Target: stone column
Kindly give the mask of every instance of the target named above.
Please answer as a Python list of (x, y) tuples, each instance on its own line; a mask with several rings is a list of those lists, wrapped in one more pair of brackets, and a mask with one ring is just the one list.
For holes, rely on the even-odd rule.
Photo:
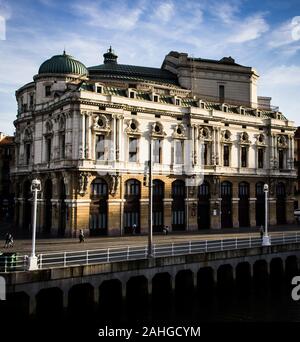
[(249, 206), (250, 226), (252, 227), (256, 227), (256, 198), (249, 198)]
[(271, 225), (275, 225), (277, 224), (276, 211), (276, 198), (269, 198), (269, 224)]
[(123, 202), (122, 199), (109, 199), (108, 202), (108, 235), (111, 236), (117, 235), (121, 235), (121, 231), (120, 229), (121, 225), (120, 218), (120, 204)]
[(187, 198), (185, 199), (186, 215), (186, 220), (187, 224), (186, 229), (188, 231), (195, 231), (198, 229), (197, 214), (197, 199), (191, 198)]
[(80, 126), (81, 132), (81, 140), (79, 146), (80, 144), (81, 152), (81, 156), (79, 153), (79, 159), (85, 159), (85, 147), (86, 149), (85, 142), (85, 114), (83, 113), (81, 113), (81, 128)]
[(239, 198), (232, 198), (232, 218), (233, 228), (239, 228)]
[(172, 231), (172, 203), (173, 199), (171, 198), (165, 198), (163, 199), (164, 207), (164, 225), (165, 225), (169, 227), (169, 231)]
[(211, 210), (210, 221), (211, 229), (221, 229), (221, 198), (214, 198), (210, 199), (210, 206)]
[(294, 198), (287, 198), (286, 201), (286, 220), (288, 224), (291, 224), (295, 223), (294, 208)]
[(119, 121), (118, 119), (119, 126), (118, 131), (118, 147), (117, 156), (119, 161), (124, 161), (124, 139), (123, 126), (123, 122), (124, 118), (123, 115), (119, 115), (118, 117)]
[(149, 200), (147, 199), (140, 199), (140, 228), (141, 234), (147, 234), (148, 232), (148, 216)]

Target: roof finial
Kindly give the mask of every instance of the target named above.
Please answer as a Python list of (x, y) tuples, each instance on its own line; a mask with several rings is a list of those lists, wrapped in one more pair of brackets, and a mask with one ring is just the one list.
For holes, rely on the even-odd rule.
[(113, 64), (117, 64), (117, 60), (118, 56), (114, 53), (111, 44), (109, 48), (107, 51), (103, 56), (104, 56), (104, 64), (108, 63)]
[(66, 55), (65, 47), (64, 45), (63, 55)]

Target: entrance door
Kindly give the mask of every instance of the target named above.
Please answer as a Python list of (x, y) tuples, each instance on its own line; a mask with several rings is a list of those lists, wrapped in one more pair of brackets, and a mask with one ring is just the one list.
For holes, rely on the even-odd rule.
[(256, 184), (256, 225), (259, 226), (264, 226), (265, 224), (264, 220), (265, 220), (265, 197), (263, 189), (264, 185), (264, 183), (262, 182), (260, 182)]
[(177, 180), (172, 183), (172, 200), (173, 198), (172, 207), (172, 230), (175, 231), (181, 231), (185, 230), (185, 182), (181, 180)]
[(286, 222), (286, 192), (284, 183), (281, 182), (277, 184), (276, 189), (277, 200), (276, 201), (276, 212), (277, 224), (285, 224)]
[(245, 182), (241, 182), (239, 185), (239, 226), (242, 227), (248, 227), (250, 226), (249, 207), (249, 183)]
[(229, 181), (225, 181), (221, 183), (221, 199), (222, 197), (221, 206), (221, 224), (222, 228), (232, 228), (232, 185)]
[(153, 183), (153, 231), (156, 232), (161, 232), (163, 228), (164, 222), (164, 205), (163, 201), (164, 197), (164, 184), (162, 181), (158, 180), (154, 180)]
[(205, 181), (204, 183), (199, 186), (198, 191), (198, 228), (199, 230), (204, 229), (209, 229), (210, 227), (210, 190), (209, 183)]

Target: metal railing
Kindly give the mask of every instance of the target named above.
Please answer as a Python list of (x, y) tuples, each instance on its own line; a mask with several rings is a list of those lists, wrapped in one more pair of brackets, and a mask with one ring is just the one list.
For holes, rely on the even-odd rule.
[[(64, 267), (82, 265), (86, 265), (124, 261), (144, 259), (148, 258), (148, 248), (146, 244), (141, 246), (135, 246), (113, 247), (104, 249), (64, 252), (43, 253), (38, 255), (38, 261), (39, 269), (44, 269), (56, 267)], [(242, 249), (244, 249), (262, 246), (262, 241), (260, 237), (249, 236), (244, 238), (235, 237), (219, 239), (201, 240), (161, 244), (153, 244), (153, 257), (177, 256), (182, 255)], [(13, 263), (6, 257), (7, 259), (0, 257), (0, 272), (6, 272), (26, 270), (28, 255), (19, 256)], [(276, 245), (294, 243), (300, 243), (300, 234), (295, 233), (286, 233), (271, 236), (271, 244)]]

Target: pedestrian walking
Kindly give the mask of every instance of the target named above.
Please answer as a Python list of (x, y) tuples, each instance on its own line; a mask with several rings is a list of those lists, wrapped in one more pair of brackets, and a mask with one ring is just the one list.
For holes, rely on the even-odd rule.
[(13, 238), (12, 234), (8, 233), (6, 235), (5, 245), (4, 248), (14, 247), (13, 246)]
[(261, 239), (263, 239), (264, 231), (263, 227), (261, 224), (260, 231), (260, 235)]
[(79, 242), (81, 243), (85, 241), (85, 239), (84, 234), (82, 229), (81, 228), (79, 235)]
[(135, 223), (134, 223), (132, 227), (132, 234), (135, 235), (136, 233), (136, 229), (137, 227)]
[(163, 231), (165, 235), (168, 235), (169, 231), (169, 230), (168, 226), (164, 226)]

